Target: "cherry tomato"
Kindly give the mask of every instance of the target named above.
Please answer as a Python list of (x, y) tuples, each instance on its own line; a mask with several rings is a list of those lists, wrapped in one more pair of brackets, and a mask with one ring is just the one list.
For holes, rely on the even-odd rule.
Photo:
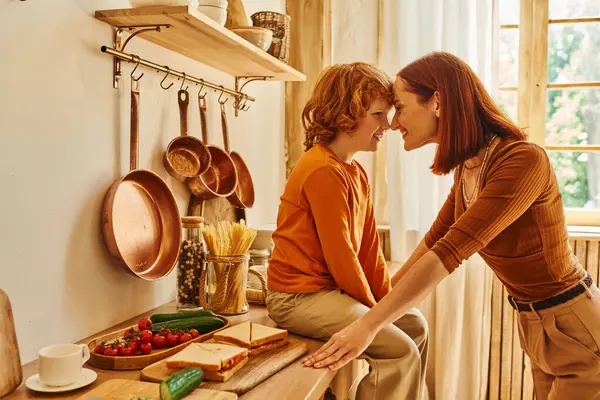
[(195, 338), (196, 338), (200, 336), (199, 331), (193, 328), (191, 330), (190, 328), (190, 333), (194, 339)]
[(136, 334), (136, 330), (133, 328), (131, 328), (125, 331), (123, 336), (125, 339), (128, 338), (132, 337)]
[(118, 341), (114, 347), (118, 350), (119, 350), (124, 347), (126, 347), (121, 343), (119, 342)]
[(119, 350), (115, 349), (117, 348), (107, 347), (104, 351), (104, 355), (109, 356), (118, 356), (119, 354)]
[(182, 343), (184, 343), (189, 341), (192, 340), (193, 337), (192, 336), (190, 333), (185, 333), (181, 336), (180, 341)]
[(132, 349), (133, 353), (134, 354), (138, 352), (139, 346), (137, 342), (135, 341), (131, 341), (130, 343), (129, 341), (127, 348)]
[(141, 318), (138, 323), (138, 328), (141, 330), (139, 331), (148, 330), (152, 330), (152, 321), (147, 317), (143, 317), (145, 318)]
[(166, 328), (161, 328), (158, 333), (161, 335), (166, 337), (172, 333), (170, 329)]
[(134, 352), (132, 348), (127, 347), (123, 347), (119, 349), (119, 354), (122, 356), (130, 356), (134, 355)]
[(152, 345), (149, 343), (142, 343), (140, 346), (140, 350), (142, 354), (150, 354), (152, 351)]
[(141, 334), (140, 339), (141, 343), (146, 344), (151, 342), (153, 337), (152, 332), (149, 330), (145, 330), (141, 332)]
[(94, 353), (99, 354), (104, 354), (104, 351), (106, 347), (101, 345), (97, 345), (94, 349)]
[(160, 349), (165, 347), (166, 345), (166, 340), (164, 336), (157, 334), (155, 334), (152, 340), (152, 347), (155, 349)]
[(141, 344), (141, 339), (137, 336), (133, 338), (131, 342), (136, 344), (137, 345), (137, 349), (139, 349), (139, 347)]
[(180, 342), (180, 338), (176, 335), (170, 334), (166, 336), (167, 345), (170, 347), (172, 347), (177, 346)]

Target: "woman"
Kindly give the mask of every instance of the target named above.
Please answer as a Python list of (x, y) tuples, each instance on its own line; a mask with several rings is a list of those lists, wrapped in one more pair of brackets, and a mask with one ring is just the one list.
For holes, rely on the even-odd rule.
[[(367, 64), (356, 63), (347, 65), (335, 65), (325, 70), (319, 78), (303, 111), (303, 124), (307, 136), (306, 149), (288, 179), (280, 204), (276, 230), (273, 235), (274, 251), (269, 263), (267, 307), (271, 318), (281, 327), (304, 336), (325, 340), (363, 315), (391, 290), (387, 267), (379, 243), (370, 195), (370, 188), (366, 172), (353, 156), (360, 151), (376, 152), (380, 141), (389, 126), (387, 118), (392, 102), (392, 82), (384, 73)], [(356, 399), (417, 399), (423, 383), (427, 356), (427, 329), (425, 320), (417, 310), (410, 310), (402, 317), (381, 328), (368, 345), (364, 356), (370, 365), (370, 372), (359, 384)]]
[(438, 143), (438, 148), (431, 169), (436, 174), (446, 174), (454, 169), (454, 185), (436, 220), (423, 240), (392, 280), (393, 290), (366, 314), (348, 327), (334, 335), (323, 347), (304, 361), (308, 366), (338, 368), (364, 351), (383, 326), (400, 317), (433, 290), (438, 283), (474, 253), (478, 252), (506, 287), (511, 305), (517, 309), (521, 347), (531, 359), (536, 399), (600, 399), (600, 292), (570, 250), (559, 186), (548, 158), (543, 148), (526, 141), (523, 134), (495, 105), (479, 79), (464, 62), (449, 53), (431, 53), (411, 63), (399, 72), (394, 85), (394, 105), (396, 110), (391, 128), (401, 130), (405, 149), (410, 151), (429, 143)]

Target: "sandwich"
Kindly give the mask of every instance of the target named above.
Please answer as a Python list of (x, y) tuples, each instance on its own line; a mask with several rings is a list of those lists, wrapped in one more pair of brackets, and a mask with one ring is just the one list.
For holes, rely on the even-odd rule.
[(288, 332), (282, 329), (274, 328), (254, 323), (249, 320), (243, 323), (220, 331), (214, 334), (213, 339), (219, 342), (232, 344), (249, 349), (250, 356), (254, 356), (270, 350), (288, 345)]
[(184, 349), (166, 360), (166, 367), (173, 369), (179, 369), (189, 367), (200, 367), (204, 372), (204, 379), (214, 381), (226, 382), (229, 379), (248, 362), (248, 356), (249, 352), (246, 348), (220, 343), (192, 343)]

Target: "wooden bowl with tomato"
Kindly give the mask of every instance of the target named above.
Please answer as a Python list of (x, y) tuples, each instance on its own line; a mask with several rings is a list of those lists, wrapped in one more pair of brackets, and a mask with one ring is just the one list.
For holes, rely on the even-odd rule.
[(215, 333), (229, 326), (229, 321), (225, 318), (206, 310), (186, 312), (167, 314), (155, 314), (150, 317), (141, 318), (137, 325), (94, 338), (87, 344), (90, 350), (90, 358), (87, 363), (92, 366), (103, 369), (112, 370), (138, 370), (181, 351), (191, 343), (205, 341), (211, 339)]

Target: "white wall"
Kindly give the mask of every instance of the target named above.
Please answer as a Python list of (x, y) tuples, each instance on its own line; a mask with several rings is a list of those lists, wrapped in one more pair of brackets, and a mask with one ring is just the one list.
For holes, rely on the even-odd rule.
[[(8, 293), (13, 306), (22, 361), (27, 362), (36, 358), (38, 349), (51, 343), (75, 341), (175, 298), (173, 275), (152, 284), (127, 274), (108, 257), (100, 229), (100, 213), (104, 196), (110, 185), (128, 169), (129, 100), (128, 80), (119, 91), (112, 88), (112, 58), (99, 51), (100, 46), (112, 44), (111, 27), (93, 18), (93, 10), (129, 7), (127, 0), (74, 0), (36, 1), (0, 0), (0, 181), (3, 187), (0, 201), (0, 287)], [(246, 92), (258, 99), (250, 111), (230, 120), (231, 146), (242, 153), (254, 176), (257, 204), (248, 213), (249, 222), (257, 226), (275, 222), (279, 196), (284, 179), (283, 138), (283, 92), (281, 83), (251, 83)], [(184, 185), (170, 178), (162, 166), (161, 157), (166, 145), (179, 131), (176, 97), (178, 82), (167, 92), (158, 87), (163, 76), (146, 69), (141, 82), (140, 167), (151, 169), (165, 179), (177, 197), (181, 213), (185, 213), (189, 194)], [(235, 83), (232, 77), (140, 39), (134, 39), (126, 49), (143, 57), (230, 87)], [(209, 106), (210, 137), (213, 142), (222, 144), (216, 97), (211, 95)], [(257, 1), (245, 0), (248, 14), (261, 9), (283, 10), (283, 0)], [(190, 132), (200, 135), (194, 92), (190, 112)], [(133, 65), (124, 65), (128, 74)]]

